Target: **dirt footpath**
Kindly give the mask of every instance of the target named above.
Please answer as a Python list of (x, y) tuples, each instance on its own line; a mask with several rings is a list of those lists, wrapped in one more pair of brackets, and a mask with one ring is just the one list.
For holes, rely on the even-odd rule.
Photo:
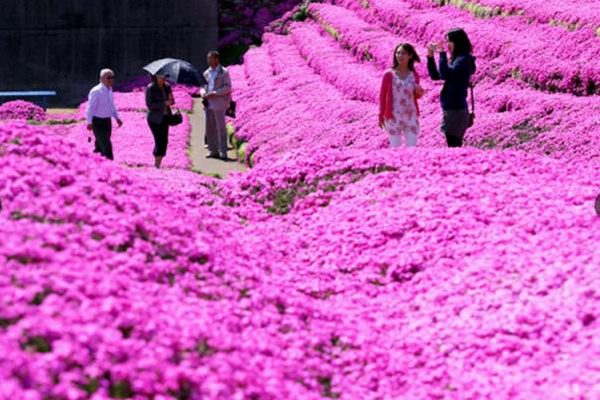
[(200, 100), (194, 99), (193, 108), (193, 112), (190, 116), (191, 132), (191, 147), (190, 156), (192, 163), (192, 169), (207, 174), (217, 174), (223, 178), (226, 178), (228, 173), (232, 171), (245, 171), (245, 165), (237, 161), (236, 150), (228, 150), (228, 156), (231, 160), (226, 162), (218, 159), (204, 158), (208, 152), (204, 144), (204, 129), (205, 127), (204, 108)]

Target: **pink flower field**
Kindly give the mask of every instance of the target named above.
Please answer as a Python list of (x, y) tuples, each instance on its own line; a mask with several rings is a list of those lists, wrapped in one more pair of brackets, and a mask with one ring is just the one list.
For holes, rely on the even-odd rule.
[[(153, 168), (152, 137), (145, 120), (143, 79), (126, 83), (114, 97), (125, 125), (113, 129), (114, 162), (95, 155), (80, 111), (62, 124), (41, 119), (33, 125), (24, 105), (13, 106), (0, 124), (0, 399), (53, 400), (105, 399), (200, 400), (311, 400), (323, 399), (416, 400), (600, 400), (600, 221), (593, 204), (600, 191), (600, 77), (595, 69), (600, 46), (595, 30), (599, 25), (596, 2), (485, 0), (474, 2), (419, 0), (333, 0), (306, 3), (307, 20), (282, 22), (281, 29), (262, 35), (262, 46), (248, 50), (241, 65), (230, 66), (238, 115), (232, 122), (236, 144), (245, 143), (248, 170), (221, 180), (191, 171), (189, 154), (193, 88), (174, 88), (175, 99), (184, 114), (184, 123), (170, 130), (168, 151), (161, 170)], [(477, 117), (462, 149), (448, 149), (440, 129), (439, 85), (427, 78), (424, 46), (455, 25), (464, 27), (473, 41), (478, 64), (476, 77)], [(426, 92), (419, 105), (421, 129), (418, 148), (390, 149), (385, 133), (377, 127), (379, 87), (396, 43), (411, 41), (423, 59), (417, 66)]]

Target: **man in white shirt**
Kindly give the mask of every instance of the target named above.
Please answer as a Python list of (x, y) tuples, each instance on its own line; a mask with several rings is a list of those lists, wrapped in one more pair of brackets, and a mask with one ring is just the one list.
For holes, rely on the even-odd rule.
[(91, 89), (88, 96), (88, 101), (86, 117), (87, 117), (87, 129), (93, 131), (95, 138), (95, 151), (99, 152), (108, 159), (113, 160), (112, 144), (110, 139), (112, 130), (111, 118), (114, 117), (120, 127), (123, 123), (114, 104), (112, 88), (115, 76), (113, 71), (109, 69), (104, 69), (100, 71), (100, 83)]
[(227, 151), (227, 135), (225, 121), (225, 114), (230, 102), (232, 89), (231, 79), (228, 71), (220, 63), (220, 57), (218, 51), (209, 51), (207, 57), (209, 68), (205, 71), (203, 75), (207, 83), (200, 91), (201, 96), (205, 101), (205, 133), (209, 150), (207, 158), (220, 158), (225, 161), (228, 160)]

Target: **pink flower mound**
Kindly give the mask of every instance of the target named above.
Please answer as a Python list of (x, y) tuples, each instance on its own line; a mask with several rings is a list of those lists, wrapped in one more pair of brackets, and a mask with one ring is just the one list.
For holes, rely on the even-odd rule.
[(599, 252), (591, 250), (600, 238), (599, 221), (591, 212), (600, 172), (522, 153), (439, 150), (383, 151), (367, 154), (358, 150), (326, 151), (320, 153), (290, 152), (278, 160), (264, 161), (249, 173), (224, 184), (186, 172), (170, 177), (185, 182), (180, 189), (157, 188), (157, 171), (128, 170), (96, 158), (44, 130), (17, 124), (0, 128), (0, 195), (2, 199), (0, 263), (10, 274), (0, 274), (0, 359), (1, 397), (25, 398), (62, 397), (84, 398), (184, 396), (211, 399), (255, 397), (268, 399), (371, 398), (420, 399), (434, 393), (437, 397), (498, 399), (563, 398), (577, 390), (584, 395), (592, 394), (597, 375), (592, 366), (600, 351), (593, 339), (599, 332), (596, 314)]
[(46, 111), (41, 107), (29, 102), (21, 100), (15, 100), (0, 105), (0, 120), (14, 119), (18, 119), (42, 121), (46, 118)]
[[(161, 191), (113, 163), (98, 162), (72, 144), (54, 138), (49, 131), (20, 125), (0, 126), (0, 195), (3, 205), (0, 220), (0, 323), (0, 398), (113, 398), (117, 397), (164, 398), (168, 396), (213, 399), (242, 397), (319, 399), (320, 361), (315, 357), (299, 371), (294, 360), (312, 346), (303, 319), (316, 314), (314, 310), (293, 300), (279, 300), (278, 289), (255, 279), (266, 264), (259, 259), (250, 261), (252, 238), (242, 243), (233, 237), (240, 224), (230, 219), (220, 206), (200, 206), (188, 213), (186, 206), (191, 198)], [(205, 190), (197, 201), (211, 199)], [(317, 322), (311, 326), (328, 335)]]
[(246, 200), (254, 200), (272, 212), (288, 213), (252, 227), (247, 235), (265, 237), (278, 258), (271, 256), (271, 282), (295, 286), (299, 291), (320, 300), (319, 312), (337, 321), (336, 342), (329, 357), (336, 370), (331, 391), (342, 393), (341, 398), (407, 398), (497, 399), (566, 398), (577, 390), (584, 398), (595, 398), (599, 376), (593, 365), (600, 352), (595, 338), (600, 330), (597, 313), (600, 253), (595, 245), (600, 238), (600, 220), (593, 214), (593, 201), (598, 192), (599, 170), (580, 171), (555, 161), (521, 153), (419, 149), (415, 151), (387, 150), (366, 155), (358, 151), (290, 153), (275, 162), (260, 164), (238, 184)]

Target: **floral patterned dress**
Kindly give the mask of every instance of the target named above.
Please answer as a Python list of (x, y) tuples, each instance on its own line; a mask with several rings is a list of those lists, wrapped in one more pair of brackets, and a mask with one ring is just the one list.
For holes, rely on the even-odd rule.
[(419, 123), (416, 105), (414, 95), (416, 83), (414, 75), (411, 71), (405, 79), (400, 78), (397, 73), (394, 73), (392, 86), (393, 106), (393, 111), (394, 119), (388, 119), (385, 123), (385, 129), (389, 136), (392, 147), (397, 147), (401, 145), (402, 137), (405, 137), (408, 146), (415, 146), (419, 132)]

